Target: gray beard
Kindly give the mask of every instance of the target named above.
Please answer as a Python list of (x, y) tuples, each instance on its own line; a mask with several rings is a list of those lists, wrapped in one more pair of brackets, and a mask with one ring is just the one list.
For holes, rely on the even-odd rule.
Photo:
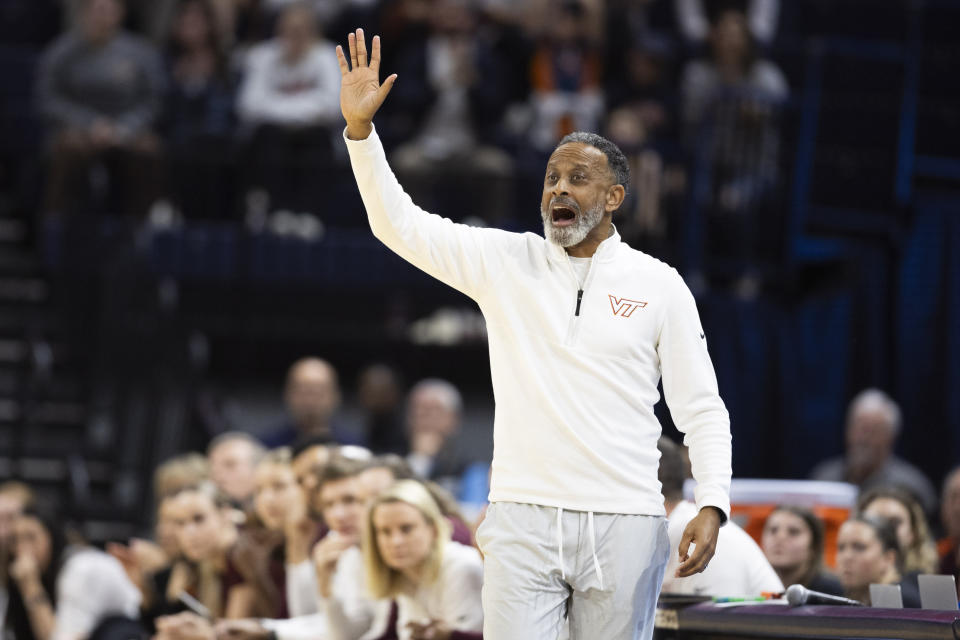
[(560, 228), (554, 227), (552, 223), (552, 214), (550, 210), (541, 209), (541, 214), (544, 225), (544, 236), (551, 242), (565, 248), (577, 245), (585, 239), (592, 229), (596, 227), (603, 218), (604, 210), (602, 203), (598, 203), (595, 207), (582, 212), (576, 222), (571, 226)]

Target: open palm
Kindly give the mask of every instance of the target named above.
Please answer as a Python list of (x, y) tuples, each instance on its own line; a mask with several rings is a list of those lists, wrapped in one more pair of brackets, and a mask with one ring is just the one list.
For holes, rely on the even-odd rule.
[(396, 74), (391, 75), (381, 84), (379, 80), (380, 52), (380, 40), (378, 35), (373, 37), (369, 63), (363, 29), (357, 29), (355, 33), (349, 34), (348, 39), (350, 58), (349, 65), (341, 46), (337, 46), (336, 51), (342, 76), (340, 96), (341, 110), (349, 129), (360, 131), (367, 130), (375, 114), (386, 98), (396, 79)]

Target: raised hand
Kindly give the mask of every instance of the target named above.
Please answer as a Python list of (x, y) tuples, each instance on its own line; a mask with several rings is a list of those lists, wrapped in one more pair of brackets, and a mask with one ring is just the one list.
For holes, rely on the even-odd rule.
[(392, 74), (381, 84), (379, 80), (380, 54), (380, 36), (374, 36), (369, 61), (362, 28), (355, 32), (348, 35), (350, 62), (349, 65), (341, 46), (337, 45), (336, 52), (342, 76), (340, 96), (341, 110), (347, 124), (347, 135), (352, 139), (365, 139), (371, 131), (373, 117), (384, 101), (396, 79), (396, 74)]

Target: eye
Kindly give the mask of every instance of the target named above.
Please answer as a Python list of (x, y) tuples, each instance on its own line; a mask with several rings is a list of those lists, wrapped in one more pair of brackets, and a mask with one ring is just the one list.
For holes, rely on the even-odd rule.
[(552, 183), (556, 182), (557, 178), (556, 174), (548, 174), (546, 178), (546, 182), (551, 183)]

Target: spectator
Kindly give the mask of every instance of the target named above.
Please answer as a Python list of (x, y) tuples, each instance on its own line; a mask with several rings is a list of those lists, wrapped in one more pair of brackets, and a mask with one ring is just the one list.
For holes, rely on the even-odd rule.
[(196, 599), (215, 617), (246, 617), (253, 614), (252, 589), (236, 571), (233, 562), (239, 533), (232, 517), (233, 508), (226, 496), (220, 494), (212, 483), (207, 482), (196, 486), (183, 489), (170, 499), (177, 541), (181, 556), (170, 567), (155, 574), (152, 580), (153, 596), (152, 605), (145, 613), (144, 618), (150, 622), (161, 616), (187, 610), (179, 595), (186, 593)]
[[(691, 259), (698, 262), (703, 237), (709, 238), (710, 255), (720, 255), (737, 260), (735, 290), (744, 299), (756, 297), (762, 282), (757, 256), (776, 259), (779, 242), (778, 227), (780, 218), (773, 214), (773, 202), (780, 182), (780, 103), (786, 98), (788, 91), (785, 77), (773, 63), (759, 58), (742, 12), (727, 9), (719, 14), (711, 29), (710, 58), (688, 62), (681, 83), (681, 104), (683, 139), (694, 157), (694, 180), (703, 181), (703, 186), (695, 188), (697, 209), (707, 214), (705, 235), (698, 235), (695, 224), (686, 232), (697, 241), (689, 244), (696, 250)], [(691, 267), (700, 272), (701, 264), (695, 264)]]
[(940, 515), (944, 533), (944, 537), (938, 542), (939, 566), (939, 573), (953, 575), (958, 582), (958, 594), (960, 594), (960, 467), (955, 467), (946, 477), (943, 484)]
[[(512, 160), (503, 150), (488, 144), (506, 106), (509, 87), (504, 80), (504, 62), (477, 32), (478, 22), (475, 9), (454, 0), (436, 0), (431, 4), (427, 32), (423, 38), (409, 38), (396, 57), (398, 74), (410, 78), (413, 85), (397, 93), (403, 103), (392, 108), (420, 114), (419, 124), (406, 142), (393, 153), (393, 163), (415, 199), (429, 209), (455, 209), (464, 217), (472, 216), (488, 222), (501, 218), (512, 206)], [(434, 196), (439, 193), (452, 193), (451, 203), (441, 202)], [(470, 193), (474, 197), (463, 199), (463, 192)]]
[(863, 493), (880, 486), (892, 486), (902, 488), (918, 499), (927, 515), (933, 514), (937, 504), (935, 490), (923, 472), (893, 454), (894, 446), (901, 429), (901, 412), (896, 402), (879, 389), (868, 389), (859, 393), (851, 402), (847, 413), (845, 437), (846, 447), (844, 456), (830, 459), (819, 464), (810, 473), (811, 479), (817, 480), (847, 482), (857, 485)]
[(290, 614), (299, 615), (313, 611), (290, 610), (289, 605), (294, 604), (289, 601), (291, 590), (301, 591), (296, 578), (287, 575), (297, 567), (310, 559), (310, 550), (322, 533), (320, 525), (310, 517), (305, 493), (298, 483), (292, 466), (291, 455), (289, 449), (277, 449), (267, 454), (259, 464), (256, 471), (255, 513), (269, 535), (269, 543), (265, 545), (264, 550), (269, 550), (267, 566), (277, 588), (280, 614), (272, 617), (286, 617)]
[(122, 0), (82, 0), (79, 29), (62, 35), (46, 52), (38, 73), (38, 99), (41, 112), (50, 124), (51, 142), (51, 166), (44, 208), (50, 213), (63, 214), (80, 198), (91, 179), (91, 170), (101, 166), (100, 173), (93, 173), (96, 182), (105, 170), (110, 177), (109, 189), (123, 202), (113, 205), (118, 213), (144, 214), (158, 195), (160, 142), (152, 130), (160, 110), (163, 87), (162, 66), (156, 51), (145, 42), (121, 30), (124, 13)]
[(938, 563), (936, 550), (922, 507), (910, 494), (895, 488), (878, 488), (861, 495), (858, 501), (858, 512), (868, 516), (887, 520), (895, 529), (903, 558), (902, 569), (905, 575), (912, 575), (914, 580), (918, 574), (931, 574), (936, 572)]
[(184, 488), (196, 486), (210, 479), (210, 467), (206, 457), (198, 453), (189, 452), (187, 453), (179, 454), (163, 462), (155, 469), (153, 481), (155, 500), (159, 503), (164, 497), (176, 494)]
[(340, 405), (341, 397), (337, 374), (332, 365), (326, 361), (318, 358), (304, 358), (294, 363), (288, 371), (284, 395), (287, 417), (282, 425), (262, 438), (264, 443), (269, 448), (294, 445), (311, 438), (316, 443), (322, 442), (335, 443), (338, 437), (333, 422), (334, 416)]
[[(402, 636), (416, 640), (435, 637), (481, 638), (482, 618), (480, 592), (482, 577), (482, 563), (475, 549), (450, 541), (449, 526), (429, 492), (419, 482), (402, 480), (373, 500), (363, 523), (362, 550), (370, 596), (378, 599), (395, 598), (399, 606), (395, 630)], [(368, 630), (350, 627), (350, 620), (345, 614), (345, 602), (334, 591), (325, 603), (330, 627), (335, 637), (356, 638)]]
[(807, 508), (789, 505), (779, 505), (767, 518), (764, 524), (761, 543), (765, 555), (786, 588), (794, 584), (800, 584), (812, 590), (833, 595), (843, 595), (843, 586), (835, 576), (825, 570), (823, 562), (824, 546), (824, 526), (821, 520)]
[(591, 29), (591, 14), (596, 13), (596, 3), (577, 0), (552, 0), (545, 29), (536, 48), (531, 65), (531, 77), (533, 120), (530, 128), (531, 144), (540, 151), (548, 154), (564, 136), (574, 131), (597, 131), (604, 108), (602, 88), (601, 55), (596, 45), (597, 34)]
[(308, 507), (311, 512), (311, 516), (319, 516), (319, 509), (315, 501), (317, 488), (316, 483), (323, 470), (329, 461), (335, 448), (326, 444), (326, 438), (322, 436), (318, 438), (311, 438), (301, 442), (292, 451), (292, 466), (296, 480), (308, 498)]
[[(217, 626), (218, 633), (229, 638), (268, 638), (271, 631), (278, 639), (313, 637), (327, 637), (325, 614), (321, 611), (317, 614), (318, 594), (321, 600), (332, 592), (342, 599), (354, 599), (372, 624), (374, 619), (385, 619), (385, 603), (376, 604), (368, 598), (359, 545), (359, 537), (367, 500), (366, 485), (359, 479), (364, 464), (335, 455), (321, 472), (318, 481), (317, 498), (323, 518), (330, 530), (315, 546), (312, 552), (313, 559), (296, 568), (301, 577), (299, 585), (301, 592), (291, 595), (291, 611), (312, 609), (310, 614), (301, 614), (288, 620), (272, 620), (225, 622)], [(296, 599), (301, 599), (303, 604), (294, 606)], [(309, 601), (313, 607), (304, 606)]]
[(837, 569), (847, 597), (870, 605), (869, 585), (874, 584), (899, 584), (904, 607), (919, 608), (920, 604), (919, 592), (915, 582), (902, 580), (902, 557), (894, 526), (885, 520), (860, 515), (852, 518), (843, 524), (838, 532), (837, 551)]
[(388, 365), (378, 363), (367, 366), (361, 373), (358, 382), (357, 401), (364, 413), (364, 432), (368, 446), (374, 453), (381, 454), (385, 453), (406, 454), (408, 447), (404, 433), (401, 407), (403, 395), (402, 386), (398, 373)]
[(275, 209), (286, 209), (298, 212), (308, 211), (324, 200), (316, 179), (320, 170), (332, 162), (331, 127), (339, 121), (339, 72), (332, 44), (318, 37), (313, 10), (305, 3), (294, 3), (284, 8), (278, 22), (276, 39), (253, 47), (247, 57), (238, 105), (241, 122), (252, 131), (250, 150), (252, 179), (250, 186), (254, 191), (265, 189)]
[[(671, 553), (668, 559), (662, 586), (662, 592), (718, 596), (758, 596), (763, 592), (782, 592), (784, 588), (779, 577), (751, 537), (734, 522), (728, 521), (720, 530), (717, 545), (719, 551), (703, 572), (681, 579), (675, 576), (680, 564), (677, 554)], [(658, 476), (664, 497), (668, 521), (667, 533), (670, 540), (669, 548), (673, 550), (679, 548), (685, 527), (697, 513), (695, 505), (683, 499), (683, 487), (686, 465), (679, 446), (662, 436), (657, 443), (661, 455)]]
[(458, 433), (462, 410), (462, 398), (455, 386), (442, 379), (426, 379), (417, 383), (408, 394), (407, 425), (410, 447), (407, 462), (419, 477), (435, 481), (454, 495), (458, 495), (460, 481), (468, 465), (456, 449), (454, 436)]
[(210, 217), (227, 217), (231, 202), (222, 193), (230, 193), (233, 185), (229, 166), (224, 159), (232, 155), (230, 144), (233, 126), (233, 94), (229, 79), (225, 49), (218, 29), (212, 0), (179, 0), (171, 32), (166, 46), (167, 82), (163, 127), (167, 145), (168, 171), (172, 182), (174, 205), (189, 218)]
[(176, 494), (161, 498), (157, 510), (157, 520), (155, 528), (155, 541), (133, 538), (125, 545), (118, 543), (109, 543), (106, 550), (121, 563), (131, 583), (137, 587), (141, 594), (141, 606), (143, 610), (152, 610), (157, 604), (156, 594), (153, 588), (153, 576), (169, 568), (174, 560), (180, 557), (181, 553), (177, 537), (177, 516), (175, 499)]
[(265, 453), (265, 448), (254, 438), (245, 432), (227, 432), (215, 437), (210, 443), (207, 450), (211, 479), (220, 491), (226, 495), (237, 507), (244, 509), (250, 505), (254, 491), (256, 466)]
[(9, 587), (10, 577), (8, 573), (11, 557), (13, 553), (14, 533), (14, 525), (17, 519), (28, 507), (32, 507), (34, 502), (33, 492), (27, 485), (17, 481), (0, 482), (0, 631), (4, 628), (3, 622), (6, 617), (10, 594)]
[(412, 479), (422, 483), (431, 494), (443, 514), (451, 525), (451, 539), (465, 545), (473, 544), (472, 530), (468, 525), (455, 498), (448, 490), (433, 482), (424, 480), (416, 474), (406, 460), (394, 454), (384, 454), (370, 461), (361, 475), (361, 479), (366, 486), (368, 495), (377, 496), (389, 489), (396, 481)]
[(674, 0), (678, 26), (683, 36), (690, 43), (696, 45), (704, 42), (709, 35), (710, 15), (727, 8), (734, 8), (745, 14), (749, 32), (754, 39), (765, 46), (772, 42), (776, 32), (779, 10), (779, 0), (738, 0), (716, 1), (710, 2), (712, 13), (704, 0)]
[(10, 599), (5, 624), (17, 639), (60, 640), (85, 637), (103, 620), (112, 616), (136, 618), (140, 603), (140, 595), (135, 586), (131, 584), (118, 561), (104, 552), (88, 547), (67, 549), (62, 529), (50, 519), (29, 508), (14, 520), (14, 554), (8, 571), (12, 579)]

